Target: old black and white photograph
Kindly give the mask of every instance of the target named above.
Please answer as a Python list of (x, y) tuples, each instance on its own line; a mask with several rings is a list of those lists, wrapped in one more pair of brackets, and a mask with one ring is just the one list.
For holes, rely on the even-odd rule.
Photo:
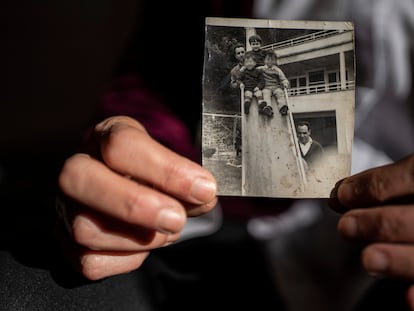
[(354, 28), (352, 22), (302, 21), (214, 18), (206, 18), (202, 113), (202, 164), (216, 177), (219, 195), (240, 196), (318, 198), (328, 197), (335, 182), (350, 175), (354, 124), (355, 88)]

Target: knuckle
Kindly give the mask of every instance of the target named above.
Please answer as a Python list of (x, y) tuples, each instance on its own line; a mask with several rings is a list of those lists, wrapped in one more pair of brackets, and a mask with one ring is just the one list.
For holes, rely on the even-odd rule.
[(406, 213), (401, 209), (394, 209), (388, 213), (383, 213), (379, 218), (377, 229), (378, 238), (384, 241), (398, 241), (403, 239), (404, 231), (405, 233), (406, 227), (405, 223)]
[[(180, 163), (172, 157), (170, 157), (165, 163), (164, 173), (165, 173), (162, 177), (160, 181), (160, 185), (162, 189), (166, 189), (172, 184), (177, 183), (178, 180), (182, 180), (183, 179), (177, 177), (185, 176), (186, 175), (182, 173), (185, 171), (185, 164), (181, 163)], [(183, 192), (187, 194), (190, 190), (190, 183), (183, 183), (179, 185), (179, 187)]]
[(386, 183), (383, 179), (382, 176), (377, 175), (373, 175), (369, 183), (368, 184), (368, 191), (369, 195), (377, 201), (380, 202), (384, 202), (386, 199), (386, 191), (387, 187)]
[(400, 235), (401, 231), (401, 222), (395, 219), (388, 219), (384, 217), (382, 217), (379, 224), (378, 229), (378, 235), (381, 240), (393, 240)]
[(123, 123), (117, 123), (111, 125), (105, 130), (101, 132), (101, 155), (105, 163), (109, 166), (117, 169), (121, 163), (127, 161), (129, 157), (133, 157), (130, 146), (132, 141), (134, 144), (141, 143), (144, 149), (145, 147), (145, 139), (148, 135), (143, 127), (133, 126)]
[(128, 222), (132, 222), (140, 218), (140, 208), (144, 203), (143, 194), (142, 194), (138, 192), (131, 192), (127, 194), (126, 193), (127, 197), (124, 204), (123, 213), (121, 216), (124, 220)]
[(101, 153), (102, 157), (107, 165), (112, 166), (116, 166), (120, 159), (120, 151), (123, 147), (123, 141), (128, 133), (129, 132), (122, 129), (118, 129), (116, 130), (112, 127), (103, 134), (102, 138), (101, 149)]

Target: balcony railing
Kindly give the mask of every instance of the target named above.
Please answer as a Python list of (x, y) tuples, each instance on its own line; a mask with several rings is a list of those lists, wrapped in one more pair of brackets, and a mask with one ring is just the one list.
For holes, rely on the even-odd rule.
[(324, 30), (320, 31), (305, 35), (286, 40), (279, 42), (263, 46), (262, 49), (266, 50), (283, 48), (285, 47), (289, 47), (321, 39), (330, 37), (338, 34), (345, 31), (335, 30)]
[[(334, 83), (310, 83), (309, 85), (301, 87), (293, 87), (288, 90), (289, 96), (293, 96), (304, 95), (322, 93), (338, 91), (344, 90), (341, 88), (341, 84), (340, 82), (336, 82)], [(345, 90), (350, 90), (355, 88), (355, 82), (353, 81), (346, 81), (345, 88)]]

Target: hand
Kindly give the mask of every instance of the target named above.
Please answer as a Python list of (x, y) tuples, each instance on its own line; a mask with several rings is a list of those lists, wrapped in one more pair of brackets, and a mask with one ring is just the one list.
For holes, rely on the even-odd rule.
[(239, 86), (242, 91), (244, 90), (245, 86), (242, 82), (240, 82)]
[(284, 88), (287, 89), (289, 88), (289, 82), (287, 81), (285, 81), (282, 83)]
[[(330, 206), (337, 211), (346, 213), (341, 217), (338, 226), (339, 233), (348, 238), (362, 240), (369, 242), (362, 253), (362, 264), (367, 271), (375, 275), (389, 276), (403, 278), (414, 281), (414, 154), (406, 158), (392, 164), (368, 170), (345, 179), (337, 184), (332, 193), (332, 197), (329, 202)], [(410, 306), (414, 309), (414, 284), (409, 289), (407, 295)]]
[(89, 152), (75, 154), (66, 161), (59, 177), (59, 184), (65, 204), (66, 220), (71, 236), (61, 234), (61, 238), (68, 237), (65, 252), (75, 266), (85, 277), (94, 280), (117, 274), (128, 272), (141, 266), (150, 250), (170, 244), (178, 239), (188, 216), (196, 216), (210, 211), (216, 204), (216, 183), (212, 175), (199, 165), (171, 151), (151, 138), (141, 124), (130, 118), (121, 116), (107, 119), (95, 127), (94, 134), (87, 144)]

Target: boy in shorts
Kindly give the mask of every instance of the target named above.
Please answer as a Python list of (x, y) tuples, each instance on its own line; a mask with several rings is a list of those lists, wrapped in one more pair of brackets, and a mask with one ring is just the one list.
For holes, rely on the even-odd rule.
[(256, 62), (253, 54), (249, 52), (245, 54), (244, 63), (243, 67), (240, 70), (239, 83), (238, 83), (241, 89), (244, 89), (244, 113), (249, 115), (250, 105), (254, 95), (257, 99), (259, 107), (259, 112), (264, 114), (270, 117), (273, 116), (273, 109), (267, 103), (263, 98), (262, 90), (264, 86), (264, 80), (262, 72), (256, 68)]
[(289, 82), (282, 70), (276, 65), (277, 61), (277, 57), (274, 51), (266, 51), (264, 61), (264, 65), (257, 68), (257, 70), (261, 72), (263, 76), (264, 81), (263, 96), (266, 101), (270, 103), (271, 101), (271, 97), (274, 96), (276, 101), (279, 112), (283, 115), (287, 115), (288, 109), (287, 101), (286, 101), (284, 89), (289, 87)]

